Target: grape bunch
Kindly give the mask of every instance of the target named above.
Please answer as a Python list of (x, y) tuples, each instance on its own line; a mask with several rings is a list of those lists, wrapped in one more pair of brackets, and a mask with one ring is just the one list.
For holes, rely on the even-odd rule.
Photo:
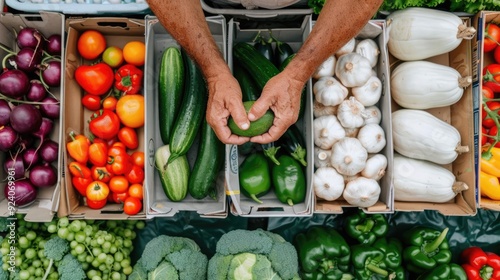
[[(47, 223), (39, 223), (27, 222), (19, 218), (16, 230), (16, 250), (12, 253), (8, 237), (1, 241), (0, 251), (2, 258), (2, 272), (8, 274), (12, 267), (11, 259), (15, 260), (15, 272), (19, 279), (69, 279), (73, 280), (84, 279), (90, 279), (97, 280), (101, 279), (116, 280), (126, 279), (132, 271), (130, 255), (133, 249), (133, 241), (136, 236), (135, 230), (145, 227), (144, 221), (130, 220), (111, 220), (107, 221), (87, 220), (69, 220), (66, 216)], [(15, 254), (12, 259), (10, 254)]]

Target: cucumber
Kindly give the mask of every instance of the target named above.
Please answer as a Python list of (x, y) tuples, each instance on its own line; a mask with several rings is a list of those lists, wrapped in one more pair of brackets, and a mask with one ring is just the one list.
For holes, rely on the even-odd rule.
[(233, 50), (233, 56), (236, 61), (245, 69), (246, 69), (256, 83), (261, 91), (269, 79), (276, 75), (280, 72), (278, 68), (269, 60), (251, 45), (245, 42), (239, 42), (234, 45)]
[(224, 162), (224, 145), (217, 137), (211, 126), (206, 121), (203, 121), (197, 156), (188, 182), (188, 191), (191, 196), (196, 199), (202, 199), (209, 195), (213, 200), (217, 198), (216, 180)]
[(200, 70), (194, 61), (183, 50), (181, 51), (184, 62), (186, 72), (184, 92), (184, 96), (181, 103), (180, 110), (175, 122), (169, 142), (171, 154), (169, 161), (169, 163), (178, 157), (186, 154), (192, 145), (199, 129), (202, 121), (205, 116), (207, 100), (207, 90), (205, 81)]
[(186, 156), (180, 156), (171, 162), (169, 163), (171, 155), (169, 145), (163, 145), (155, 151), (155, 165), (157, 170), (158, 170), (162, 187), (168, 199), (175, 202), (183, 200), (186, 196), (188, 192), (188, 182), (190, 174), (190, 167)]
[(158, 100), (159, 124), (160, 134), (163, 144), (168, 144), (173, 125), (179, 111), (183, 93), (184, 81), (184, 66), (181, 53), (176, 47), (169, 47), (163, 53), (160, 66), (158, 90)]
[[(232, 133), (240, 136), (251, 137), (255, 136), (260, 135), (268, 131), (273, 124), (274, 118), (274, 114), (272, 110), (268, 110), (263, 116), (255, 121), (250, 121), (250, 126), (247, 130), (243, 130), (239, 128), (231, 116), (228, 120), (228, 126)], [(248, 115), (248, 112), (255, 101), (247, 101), (242, 103)]]
[(252, 78), (246, 70), (242, 68), (242, 66), (237, 63), (234, 63), (233, 68), (233, 74), (239, 83), (242, 93), (242, 98), (243, 102), (248, 101), (253, 101), (257, 100), (260, 95), (261, 91), (256, 85)]

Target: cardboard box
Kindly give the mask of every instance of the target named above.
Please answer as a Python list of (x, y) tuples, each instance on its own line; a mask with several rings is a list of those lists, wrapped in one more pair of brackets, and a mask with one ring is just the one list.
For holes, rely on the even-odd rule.
[[(63, 14), (50, 12), (42, 12), (39, 14), (18, 14), (4, 13), (0, 14), (0, 43), (10, 48), (15, 51), (19, 50), (15, 40), (16, 36), (15, 33), (19, 32), (21, 28), (28, 27), (36, 28), (46, 38), (53, 34), (60, 34), (63, 42), (65, 37), (64, 28), (64, 22), (65, 18)], [(28, 206), (17, 209), (17, 213), (26, 214), (25, 219), (29, 221), (44, 222), (51, 221), (59, 206), (61, 174), (62, 156), (59, 156), (59, 160), (53, 163), (53, 167), (57, 169), (57, 182), (53, 187), (40, 189), (39, 188), (36, 200)], [(4, 195), (4, 189), (7, 184), (7, 175), (1, 167), (0, 175), (1, 179), (0, 190), (0, 216), (7, 217), (11, 215), (10, 205)], [(49, 135), (51, 140), (59, 143), (59, 151), (62, 155), (62, 139), (61, 134), (62, 124), (62, 117), (58, 120), (54, 120), (54, 126), (51, 134)], [(65, 87), (61, 76), (61, 87), (54, 88), (49, 89), (60, 102), (62, 105), (64, 97), (61, 90)], [(0, 161), (3, 162), (8, 153), (0, 153)], [(3, 58), (7, 53), (0, 49), (0, 58)], [(64, 69), (64, 62), (62, 59), (61, 64), (61, 69)], [(64, 44), (62, 47), (62, 54), (64, 54)]]
[(52, 11), (68, 14), (75, 14), (79, 15), (84, 14), (99, 14), (103, 15), (118, 14), (122, 16), (124, 15), (143, 14), (150, 12), (149, 7), (145, 1), (141, 3), (136, 3), (136, 1), (129, 0), (123, 1), (126, 3), (113, 4), (106, 0), (94, 1), (96, 0), (87, 0), (83, 3), (79, 3), (75, 0), (71, 2), (67, 1), (61, 1), (57, 3), (53, 3), (53, 1), (45, 0), (40, 3), (30, 2), (32, 1), (14, 0), (5, 0), (6, 5), (16, 10), (27, 12)]
[[(68, 35), (65, 60), (66, 62), (66, 69), (64, 78), (65, 86), (64, 119), (64, 127), (63, 131), (65, 144), (68, 140), (68, 136), (70, 131), (89, 135), (89, 128), (87, 122), (93, 112), (84, 108), (80, 100), (84, 93), (83, 89), (79, 86), (74, 77), (74, 73), (77, 67), (81, 65), (88, 65), (92, 61), (86, 61), (79, 56), (77, 49), (77, 41), (80, 34), (86, 30), (92, 29), (97, 30), (103, 34), (109, 47), (113, 45), (122, 48), (128, 42), (134, 40), (144, 42), (145, 38), (144, 35), (145, 31), (144, 20), (132, 19), (117, 17), (104, 17), (102, 18), (68, 19), (66, 23), (66, 30)], [(146, 203), (143, 199), (143, 209), (136, 215), (131, 216), (124, 214), (121, 204), (108, 204), (102, 209), (92, 209), (86, 206), (82, 198), (72, 185), (71, 178), (68, 168), (68, 164), (71, 160), (65, 149), (64, 152), (64, 168), (66, 176), (64, 176), (65, 207), (61, 208), (67, 211), (67, 214), (60, 211), (59, 215), (77, 219), (142, 219), (146, 218)], [(144, 131), (144, 127), (137, 129), (139, 141), (139, 146), (137, 150), (144, 151), (145, 144)]]
[[(475, 128), (476, 143), (477, 147), (475, 155), (476, 163), (476, 174), (479, 174), (480, 166), (481, 148), (480, 133), (482, 125), (482, 121), (481, 110), (483, 106), (482, 103), (482, 79), (483, 81), (482, 69), (489, 64), (494, 63), (493, 52), (484, 53), (483, 48), (483, 42), (485, 27), (489, 22), (494, 22), (498, 23), (500, 19), (500, 12), (494, 11), (481, 11), (473, 17), (473, 26), (477, 29), (476, 39), (473, 46), (473, 65), (474, 69), (473, 78), (474, 108)], [(496, 211), (500, 211), (500, 201), (481, 196), (480, 193), (481, 186), (478, 179), (476, 180), (477, 190), (476, 196), (479, 209), (480, 208), (487, 209)]]
[[(462, 182), (466, 183), (469, 189), (459, 194), (451, 201), (443, 203), (408, 202), (394, 201), (396, 211), (415, 211), (434, 210), (449, 216), (471, 216), (476, 214), (476, 180), (475, 155), (477, 147), (474, 116), (475, 112), (476, 104), (475, 98), (473, 94), (472, 86), (468, 86), (464, 91), (462, 98), (456, 103), (450, 106), (425, 110), (453, 126), (459, 131), (461, 138), (461, 145), (469, 147), (469, 152), (459, 155), (455, 161), (450, 164), (443, 166), (451, 171), (456, 176), (456, 180)], [(473, 72), (472, 65), (472, 44), (471, 40), (462, 40), (461, 44), (451, 52), (429, 58), (425, 60), (449, 66), (457, 70), (463, 76), (472, 76)], [(469, 17), (462, 17), (462, 19), (467, 26), (471, 26), (471, 21)], [(393, 111), (401, 108), (394, 102), (392, 107)], [(395, 59), (391, 57), (391, 66), (396, 63)]]
[[(222, 170), (216, 183), (217, 191), (217, 199), (215, 200), (209, 197), (199, 200), (195, 199), (188, 194), (186, 198), (179, 202), (173, 202), (168, 199), (162, 187), (159, 174), (156, 169), (154, 162), (154, 157), (156, 149), (163, 146), (158, 126), (158, 75), (163, 52), (167, 48), (172, 46), (180, 47), (178, 44), (155, 17), (146, 17), (146, 46), (147, 50), (145, 75), (146, 79), (145, 83), (146, 101), (146, 124), (145, 128), (146, 142), (148, 146), (149, 159), (145, 167), (146, 173), (145, 183), (147, 192), (145, 197), (148, 207), (146, 211), (148, 218), (157, 217), (167, 217), (172, 216), (181, 211), (195, 211), (203, 217), (221, 217), (223, 218), (227, 216), (227, 204), (226, 195), (224, 189), (224, 173)], [(224, 58), (226, 58), (226, 42), (227, 38), (226, 29), (226, 22), (223, 16), (214, 16), (206, 19), (212, 35)], [(191, 167), (194, 165), (198, 148), (198, 144), (196, 140), (188, 153), (188, 160)]]
[[(387, 40), (386, 23), (384, 20), (370, 20), (360, 33), (355, 37), (358, 39), (372, 39), (376, 41), (380, 50), (379, 58), (376, 68), (377, 75), (382, 83), (382, 95), (377, 105), (382, 113), (382, 119), (380, 125), (384, 129), (386, 140), (386, 147), (380, 153), (384, 155), (387, 159), (388, 163), (385, 174), (379, 182), (381, 190), (379, 200), (374, 206), (361, 209), (368, 213), (391, 213), (394, 211), (393, 198), (393, 183), (392, 179), (393, 167), (392, 128), (391, 117), (391, 102), (390, 91), (389, 72), (388, 53), (386, 44)], [(338, 214), (343, 213), (343, 208), (348, 207), (357, 207), (351, 205), (341, 197), (334, 201), (328, 201), (316, 198), (314, 212), (324, 214)]]
[[(310, 82), (307, 85), (307, 98), (303, 117), (297, 121), (296, 125), (304, 132), (307, 153), (306, 160), (308, 164), (306, 168), (306, 185), (307, 187), (305, 201), (301, 203), (291, 206), (281, 203), (276, 197), (273, 191), (259, 198), (264, 203), (260, 204), (241, 194), (239, 182), (238, 168), (244, 158), (239, 154), (237, 145), (226, 145), (226, 171), (227, 191), (230, 196), (230, 201), (231, 211), (234, 215), (238, 215), (248, 217), (262, 217), (307, 216), (311, 216), (313, 212), (313, 195), (312, 191), (313, 157), (312, 116), (312, 90)], [(228, 59), (228, 63), (232, 69), (233, 64), (232, 47), (236, 42), (251, 42), (260, 31), (262, 35), (270, 33), (278, 40), (289, 43), (294, 51), (297, 51), (310, 33), (312, 22), (310, 16), (305, 16), (300, 27), (296, 28), (247, 29), (242, 29), (239, 22), (233, 19), (229, 21)]]

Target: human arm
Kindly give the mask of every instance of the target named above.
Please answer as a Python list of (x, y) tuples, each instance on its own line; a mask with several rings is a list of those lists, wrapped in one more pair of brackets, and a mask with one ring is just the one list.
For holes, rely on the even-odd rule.
[(249, 137), (242, 137), (232, 134), (227, 124), (228, 117), (232, 116), (236, 123), (243, 129), (248, 128), (249, 122), (242, 101), (241, 90), (237, 81), (233, 76), (210, 32), (199, 0), (186, 0), (182, 1), (170, 0), (148, 0), (148, 5), (160, 22), (198, 65), (203, 73), (207, 83), (209, 93), (206, 116), (207, 120), (220, 140), (225, 143), (242, 144), (248, 141)]
[(300, 104), (300, 95), (305, 84), (320, 64), (344, 45), (352, 38), (357, 35), (378, 9), (383, 0), (327, 0), (311, 32), (295, 57), (282, 72), (270, 79), (264, 88), (260, 97), (249, 111), (248, 117), (250, 121), (258, 120), (270, 108), (275, 114), (274, 123), (267, 133), (250, 138), (250, 141), (258, 143), (267, 143), (278, 140), (288, 127), (297, 121)]

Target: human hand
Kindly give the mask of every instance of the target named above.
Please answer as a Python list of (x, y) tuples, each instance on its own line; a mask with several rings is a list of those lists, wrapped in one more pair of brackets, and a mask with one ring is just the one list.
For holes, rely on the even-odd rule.
[(240, 128), (244, 129), (249, 127), (249, 121), (245, 110), (243, 106), (241, 89), (236, 79), (230, 74), (223, 74), (208, 79), (207, 84), (209, 93), (209, 97), (207, 105), (206, 120), (213, 129), (218, 138), (225, 144), (232, 144), (241, 145), (250, 140), (250, 137), (244, 137), (233, 134), (227, 125), (229, 117), (233, 118)]
[(270, 129), (264, 134), (252, 137), (249, 141), (262, 144), (272, 142), (277, 140), (285, 133), (287, 129), (297, 121), (300, 107), (301, 95), (304, 85), (304, 83), (294, 79), (286, 74), (288, 72), (282, 72), (269, 80), (265, 86), (258, 100), (256, 100), (249, 112), (248, 117), (249, 121), (254, 121), (263, 116), (268, 109), (271, 109), (274, 113), (274, 122)]

